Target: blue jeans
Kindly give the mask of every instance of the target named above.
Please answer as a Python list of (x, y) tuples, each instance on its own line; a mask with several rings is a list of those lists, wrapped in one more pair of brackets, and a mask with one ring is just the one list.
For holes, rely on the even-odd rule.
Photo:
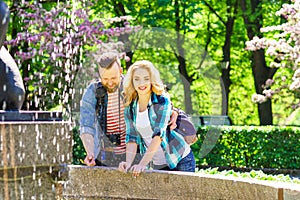
[(195, 160), (192, 150), (191, 150), (189, 154), (180, 161), (177, 165), (175, 169), (172, 170), (178, 171), (193, 172), (195, 172), (196, 164), (195, 165)]
[(191, 150), (189, 154), (185, 157), (177, 164), (176, 168), (172, 169), (171, 169), (167, 166), (154, 166), (154, 169), (160, 170), (175, 171), (180, 171), (191, 172), (195, 172), (196, 165), (195, 163), (195, 159), (192, 150)]

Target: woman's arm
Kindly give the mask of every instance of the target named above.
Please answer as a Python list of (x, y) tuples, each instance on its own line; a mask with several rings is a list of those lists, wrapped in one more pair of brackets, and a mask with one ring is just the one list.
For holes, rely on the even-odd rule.
[(134, 178), (135, 177), (139, 176), (140, 173), (144, 171), (146, 167), (152, 159), (154, 155), (159, 147), (161, 143), (161, 139), (160, 136), (155, 136), (152, 140), (149, 146), (148, 147), (146, 152), (141, 160), (138, 165), (133, 165), (131, 169), (133, 173)]
[(136, 155), (137, 149), (137, 144), (133, 142), (129, 142), (128, 144), (127, 142), (126, 149), (126, 162), (121, 162), (119, 165), (119, 170), (125, 172), (129, 171), (128, 170), (131, 166), (134, 159)]
[(129, 168), (131, 166), (136, 155), (137, 149), (137, 144), (133, 142), (129, 142), (131, 143), (127, 143), (126, 148), (126, 162), (128, 166), (127, 168)]

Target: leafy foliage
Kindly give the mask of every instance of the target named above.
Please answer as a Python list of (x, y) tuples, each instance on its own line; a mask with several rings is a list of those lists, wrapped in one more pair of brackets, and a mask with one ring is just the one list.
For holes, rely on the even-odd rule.
[[(248, 126), (250, 127), (230, 126), (225, 126), (213, 130), (221, 131), (218, 138), (216, 143), (213, 142), (212, 136), (206, 133), (215, 134), (209, 131), (214, 127), (207, 126), (198, 128), (198, 141), (194, 144), (191, 147), (195, 156), (197, 166), (203, 166), (207, 165), (213, 167), (221, 166), (234, 167), (245, 167), (259, 169), (263, 168), (286, 169), (300, 169), (300, 129), (295, 127), (273, 127), (275, 126), (266, 127)], [(83, 160), (85, 156), (85, 151), (79, 136), (78, 127), (73, 129), (73, 138), (74, 142), (73, 149), (73, 164), (83, 164)], [(213, 149), (206, 156), (202, 157), (203, 148)], [(211, 143), (203, 143), (204, 139), (210, 137)]]
[(257, 127), (253, 126), (245, 127), (234, 126), (224, 127), (215, 130), (220, 131), (218, 139), (216, 143), (210, 143), (213, 145), (213, 149), (209, 154), (202, 158), (200, 153), (202, 148), (208, 148), (205, 142), (203, 146), (204, 139), (212, 137), (210, 131), (208, 131), (214, 127), (200, 127), (198, 131), (199, 139), (192, 147), (194, 153), (196, 158), (197, 165), (221, 166), (238, 167), (267, 168), (290, 169), (300, 169), (300, 129), (295, 127)]
[[(223, 57), (222, 50), (225, 32), (224, 23), (230, 14), (235, 15), (234, 30), (231, 35), (230, 64), (231, 69), (230, 76), (231, 82), (228, 106), (228, 114), (235, 124), (248, 125), (259, 124), (257, 106), (251, 102), (251, 96), (255, 90), (253, 83), (254, 79), (251, 71), (250, 52), (244, 50), (245, 42), (247, 37), (245, 25), (241, 16), (240, 7), (237, 13), (228, 13), (226, 8), (231, 8), (235, 1), (218, 1), (214, 0), (200, 1), (178, 1), (180, 16), (175, 15), (176, 11), (173, 2), (168, 0), (154, 1), (137, 0), (113, 1), (109, 0), (103, 1), (94, 1), (79, 0), (61, 4), (45, 1), (41, 4), (21, 4), (21, 0), (12, 10), (13, 20), (11, 25), (8, 45), (19, 63), (26, 89), (26, 102), (22, 109), (38, 109), (47, 110), (64, 103), (64, 109), (70, 110), (69, 106), (74, 100), (74, 80), (83, 80), (78, 76), (78, 72), (95, 75), (82, 70), (87, 66), (86, 61), (90, 58), (85, 54), (94, 44), (118, 40), (124, 36), (123, 34), (135, 28), (132, 24), (141, 24), (145, 27), (160, 27), (167, 30), (175, 30), (176, 19), (183, 23), (178, 33), (185, 35), (185, 39), (189, 41), (185, 56), (187, 63), (186, 68), (189, 74), (196, 74), (195, 79), (191, 85), (191, 94), (193, 111), (193, 115), (219, 115), (222, 107), (216, 104), (216, 99), (211, 99), (211, 92), (216, 90), (208, 87), (203, 78), (202, 69), (198, 66), (202, 59), (197, 53), (199, 45), (204, 49), (212, 60), (210, 66), (220, 71)], [(169, 51), (164, 52), (160, 49), (140, 49), (132, 52), (134, 61), (141, 58), (151, 60), (159, 68), (162, 73), (167, 72), (163, 76), (164, 82), (173, 86), (169, 92), (175, 105), (184, 109), (184, 93), (183, 84), (179, 74), (178, 61), (174, 53)], [(299, 95), (297, 89), (292, 96), (287, 90), (291, 83), (294, 70), (281, 69), (276, 72), (272, 89), (267, 91), (269, 96), (281, 86), (281, 80), (285, 80), (286, 85), (278, 97), (272, 97), (273, 120), (274, 124), (282, 124), (292, 111), (290, 103), (297, 104)], [(270, 26), (289, 21), (283, 17), (274, 17), (275, 11), (279, 9), (284, 0), (278, 0), (270, 2), (266, 1), (262, 2), (262, 10), (256, 13), (263, 13), (263, 19), (260, 23), (264, 26)], [(267, 38), (274, 38), (280, 31), (263, 32)], [(267, 66), (274, 60), (274, 56), (269, 56), (267, 60)], [(134, 20), (130, 21), (123, 15), (130, 15)], [(84, 88), (87, 83), (82, 81), (80, 87)], [(158, 42), (165, 41), (163, 36)], [(8, 5), (12, 6), (12, 1), (8, 1)], [(47, 50), (46, 46), (53, 48)], [(76, 47), (76, 41), (80, 43)], [(287, 10), (293, 12), (292, 8)], [(219, 99), (223, 98), (219, 95)]]
[[(132, 32), (134, 29), (127, 20), (127, 17), (110, 18), (103, 21), (91, 18), (91, 12), (89, 5), (63, 4), (58, 4), (47, 9), (38, 4), (32, 3), (25, 3), (16, 8), (16, 15), (19, 19), (18, 24), (22, 24), (22, 28), (15, 38), (6, 43), (12, 47), (17, 47), (15, 58), (17, 62), (21, 65), (26, 88), (26, 95), (27, 109), (40, 109), (47, 110), (58, 105), (62, 105), (67, 112), (71, 111), (70, 107), (73, 97), (74, 92), (73, 90), (78, 71), (83, 68), (83, 64), (86, 60), (87, 52), (100, 44), (114, 41), (113, 38)], [(116, 23), (124, 23), (119, 28)]]
[(235, 177), (251, 179), (256, 180), (273, 181), (278, 182), (282, 182), (296, 184), (300, 184), (300, 179), (296, 178), (291, 178), (290, 176), (282, 174), (274, 175), (267, 174), (263, 172), (260, 169), (259, 171), (255, 170), (251, 170), (251, 172), (236, 172), (232, 170), (227, 170), (219, 171), (219, 169), (217, 166), (216, 168), (202, 169), (201, 169), (195, 173), (202, 174), (210, 174), (215, 175), (213, 174), (220, 175), (221, 175), (229, 177)]
[(86, 154), (82, 141), (80, 137), (79, 128), (78, 126), (77, 126), (73, 128), (73, 153), (73, 159), (72, 164), (77, 165), (81, 165), (85, 162), (84, 161)]

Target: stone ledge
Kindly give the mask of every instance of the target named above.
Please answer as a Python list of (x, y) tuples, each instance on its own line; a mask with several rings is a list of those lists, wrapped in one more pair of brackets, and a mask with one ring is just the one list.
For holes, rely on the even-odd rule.
[(68, 181), (64, 182), (62, 193), (63, 199), (93, 199), (97, 198), (102, 199), (232, 199), (238, 200), (243, 199), (252, 200), (262, 199), (267, 200), (276, 199), (281, 200), (286, 199), (293, 200), (300, 199), (300, 189), (299, 185), (266, 181), (259, 181), (250, 179), (234, 178), (229, 178), (224, 176), (214, 175), (204, 175), (193, 173), (158, 171), (147, 171), (137, 178), (133, 179), (130, 173), (120, 173), (116, 168), (76, 166), (70, 165), (68, 168)]

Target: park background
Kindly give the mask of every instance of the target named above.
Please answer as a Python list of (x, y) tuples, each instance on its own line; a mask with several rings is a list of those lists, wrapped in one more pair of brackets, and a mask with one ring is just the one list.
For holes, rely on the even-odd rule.
[[(26, 1), (12, 0), (5, 2), (9, 5), (11, 16), (6, 45), (18, 64), (25, 85), (26, 95), (22, 110), (38, 110), (63, 111), (68, 119), (78, 113), (80, 97), (89, 81), (96, 75), (91, 52), (95, 50), (106, 51), (111, 48), (127, 54), (122, 61), (125, 72), (132, 62), (142, 59), (151, 60), (160, 71), (162, 78), (167, 85), (173, 104), (193, 116), (206, 115), (228, 115), (235, 125), (249, 126), (270, 125), (298, 125), (296, 114), (299, 102), (298, 77), (299, 44), (298, 40), (299, 2), (275, 0), (267, 1), (246, 0), (196, 1), (164, 0), (152, 1), (135, 0), (121, 1), (62, 1), (44, 0)], [(244, 134), (245, 130), (224, 130), (220, 139), (229, 151), (220, 150), (219, 156), (205, 159), (206, 164), (213, 160), (219, 165), (285, 168), (299, 168), (299, 131), (291, 128), (272, 127), (266, 131), (251, 130)], [(270, 153), (263, 155), (257, 152), (266, 152), (263, 148), (266, 144)], [(278, 141), (284, 141), (278, 152)], [(243, 142), (239, 137), (243, 135)], [(253, 144), (253, 149), (249, 148)]]
[[(86, 52), (96, 44), (121, 41), (125, 42), (130, 39), (130, 34), (134, 35), (137, 30), (159, 28), (166, 33), (162, 35), (171, 34), (174, 39), (174, 48), (162, 47), (158, 48), (162, 38), (145, 47), (133, 51), (123, 48), (130, 60), (124, 67), (139, 59), (147, 59), (153, 62), (160, 70), (163, 79), (170, 88), (169, 92), (175, 105), (182, 108), (190, 114), (195, 115), (229, 115), (234, 124), (243, 125), (282, 125), (287, 123), (287, 118), (293, 114), (298, 102), (298, 91), (282, 90), (279, 94), (267, 99), (265, 103), (257, 104), (252, 101), (252, 95), (256, 93), (262, 94), (266, 80), (286, 77), (286, 85), (291, 84), (293, 74), (297, 70), (293, 67), (272, 67), (271, 62), (279, 59), (274, 55), (270, 56), (263, 50), (251, 51), (246, 49), (246, 42), (251, 40), (256, 36), (280, 40), (273, 36), (280, 31), (274, 31), (270, 33), (261, 33), (260, 28), (278, 25), (288, 22), (284, 17), (276, 15), (284, 3), (291, 3), (291, 1), (239, 1), (235, 0), (219, 1), (198, 1), (162, 0), (150, 2), (144, 1), (45, 1), (21, 1), (7, 1), (11, 11), (11, 18), (7, 37), (8, 41), (7, 45), (10, 52), (18, 61), (20, 69), (26, 88), (26, 99), (22, 110), (50, 110), (59, 105), (65, 106), (72, 101), (72, 88), (81, 69), (88, 58)], [(218, 69), (214, 77), (221, 78), (223, 85), (222, 90), (226, 95), (218, 94), (223, 103), (217, 110), (212, 110), (211, 88), (207, 88), (205, 82), (201, 81), (203, 68), (202, 63), (205, 59), (208, 63), (209, 67)], [(273, 93), (277, 93), (276, 89), (283, 84), (279, 81), (275, 81), (271, 87)], [(184, 88), (182, 78), (186, 81), (188, 86)]]

